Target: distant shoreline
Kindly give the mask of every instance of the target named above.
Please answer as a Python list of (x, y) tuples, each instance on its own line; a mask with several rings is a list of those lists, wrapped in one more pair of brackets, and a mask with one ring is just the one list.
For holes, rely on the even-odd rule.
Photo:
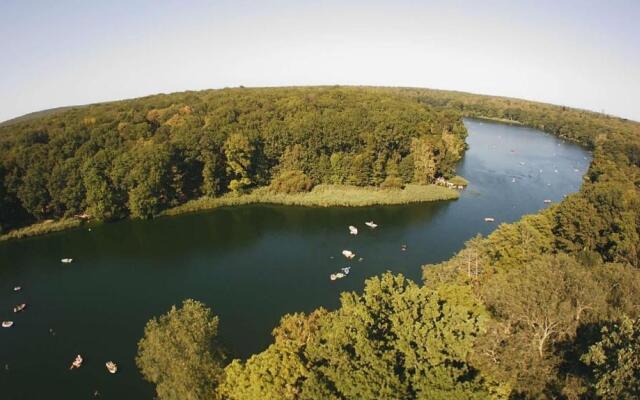
[(500, 118), (484, 116), (473, 116), (471, 117), (464, 117), (466, 118), (480, 120), (488, 121), (506, 124), (511, 125), (524, 126), (524, 124), (518, 121), (509, 119)]
[[(382, 189), (375, 187), (362, 187), (346, 185), (322, 185), (315, 186), (310, 192), (291, 194), (281, 194), (271, 192), (268, 187), (258, 188), (247, 194), (239, 195), (228, 194), (220, 197), (201, 197), (187, 202), (181, 205), (163, 211), (156, 217), (173, 216), (210, 210), (221, 207), (256, 204), (271, 204), (312, 207), (357, 207), (393, 205), (398, 205), (436, 201), (453, 200), (459, 198), (459, 191), (434, 184), (430, 185), (407, 184), (404, 189)], [(48, 220), (10, 231), (5, 234), (0, 235), (0, 242), (48, 234), (82, 226), (86, 222), (78, 218), (72, 217), (53, 221)]]

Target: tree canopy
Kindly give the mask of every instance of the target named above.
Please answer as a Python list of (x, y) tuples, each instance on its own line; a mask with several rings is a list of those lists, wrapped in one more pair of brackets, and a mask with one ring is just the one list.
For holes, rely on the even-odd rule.
[(163, 400), (174, 399), (216, 399), (216, 388), (223, 374), (224, 357), (220, 348), (216, 343), (218, 327), (218, 318), (202, 303), (192, 300), (185, 300), (180, 308), (173, 306), (167, 314), (151, 320), (146, 324), (144, 336), (139, 342), (136, 363), (145, 379), (155, 384), (158, 397)]
[[(201, 196), (218, 196), (228, 192), (240, 194), (265, 185), (279, 177), (273, 188), (286, 192), (303, 190), (320, 183), (378, 186), (387, 178), (409, 182), (432, 183), (435, 177), (452, 175), (456, 163), (464, 154), (466, 130), (458, 113), (425, 104), (396, 91), (374, 88), (316, 87), (310, 88), (229, 89), (159, 95), (130, 100), (63, 109), (0, 127), (0, 164), (2, 168), (2, 195), (8, 212), (0, 214), (0, 225), (8, 229), (47, 219), (87, 213), (98, 219), (108, 220), (126, 217), (149, 218), (164, 210)], [(291, 188), (281, 184), (287, 176), (298, 180)], [(427, 145), (430, 154), (421, 154)]]

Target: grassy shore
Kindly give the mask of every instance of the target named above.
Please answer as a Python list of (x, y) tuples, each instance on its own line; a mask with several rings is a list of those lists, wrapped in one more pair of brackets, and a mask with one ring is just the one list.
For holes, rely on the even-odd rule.
[(10, 231), (8, 233), (0, 235), (0, 241), (4, 241), (14, 239), (18, 239), (32, 236), (43, 235), (49, 233), (60, 231), (80, 226), (83, 222), (81, 220), (74, 218), (68, 218), (55, 221), (53, 219), (30, 225), (26, 227)]
[[(274, 204), (323, 207), (340, 206), (352, 207), (382, 205), (396, 205), (423, 202), (458, 199), (459, 193), (455, 190), (435, 185), (421, 185), (409, 184), (403, 189), (383, 189), (372, 187), (362, 187), (342, 185), (319, 185), (309, 192), (293, 194), (280, 194), (272, 192), (266, 187), (256, 189), (249, 193), (240, 196), (230, 194), (217, 198), (203, 197), (164, 211), (160, 215), (169, 216), (206, 210), (227, 206), (254, 204)], [(55, 221), (51, 220), (41, 222), (0, 235), (0, 241), (17, 239), (60, 231), (80, 226), (84, 222), (76, 218), (69, 218)]]
[(455, 190), (435, 185), (415, 185), (411, 184), (402, 189), (383, 189), (372, 187), (361, 187), (341, 185), (319, 185), (309, 192), (293, 194), (280, 194), (271, 192), (268, 188), (259, 188), (248, 194), (240, 195), (228, 195), (217, 198), (203, 197), (165, 211), (160, 215), (175, 215), (211, 209), (218, 207), (251, 204), (275, 204), (305, 206), (326, 207), (336, 206), (355, 207), (379, 205), (395, 205), (442, 200), (450, 200), (459, 198), (459, 193)]

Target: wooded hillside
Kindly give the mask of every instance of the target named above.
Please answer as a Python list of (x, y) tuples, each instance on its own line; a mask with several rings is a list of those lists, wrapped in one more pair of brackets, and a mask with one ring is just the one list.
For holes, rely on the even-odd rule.
[(61, 110), (0, 127), (0, 225), (4, 230), (46, 219), (88, 213), (94, 218), (108, 220), (129, 216), (146, 218), (200, 196), (218, 196), (227, 192), (240, 193), (275, 182), (274, 189), (286, 192), (306, 190), (319, 183), (397, 187), (409, 182), (430, 183), (438, 176), (451, 176), (455, 163), (463, 154), (466, 131), (460, 119), (460, 112), (426, 104), (390, 89), (324, 87), (310, 88), (227, 89), (161, 95)]

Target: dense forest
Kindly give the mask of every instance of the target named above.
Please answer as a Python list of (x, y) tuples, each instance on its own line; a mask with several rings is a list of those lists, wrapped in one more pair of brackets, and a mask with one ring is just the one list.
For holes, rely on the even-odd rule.
[(286, 181), (303, 182), (301, 191), (322, 182), (368, 185), (431, 181), (439, 176), (449, 177), (464, 150), (462, 116), (498, 119), (522, 123), (582, 144), (593, 151), (593, 160), (580, 191), (544, 211), (501, 226), (488, 236), (472, 238), (451, 260), (423, 267), (423, 283), (388, 273), (368, 280), (362, 293), (342, 293), (340, 308), (285, 315), (273, 332), (273, 344), (246, 360), (233, 360), (216, 338), (219, 324), (225, 324), (206, 305), (190, 300), (147, 323), (136, 361), (144, 377), (155, 384), (160, 399), (299, 399), (640, 399), (640, 127), (638, 123), (591, 112), (513, 99), (420, 89), (335, 88), (235, 89), (166, 95), (66, 110), (35, 120), (22, 121), (0, 128), (2, 156), (1, 223), (7, 227), (86, 211), (100, 218), (147, 217), (194, 197), (244, 191), (276, 182), (287, 191)]
[(320, 183), (397, 188), (409, 182), (427, 184), (441, 176), (449, 177), (464, 151), (466, 131), (457, 110), (426, 104), (408, 96), (382, 89), (328, 87), (324, 88), (230, 89), (160, 95), (130, 100), (72, 108), (37, 114), (0, 126), (0, 228), (6, 230), (44, 220), (61, 218), (85, 213), (98, 220), (110, 220), (126, 217), (147, 218), (201, 196), (217, 197), (226, 193), (241, 194), (258, 187), (270, 186), (275, 191), (287, 193), (305, 191)]

